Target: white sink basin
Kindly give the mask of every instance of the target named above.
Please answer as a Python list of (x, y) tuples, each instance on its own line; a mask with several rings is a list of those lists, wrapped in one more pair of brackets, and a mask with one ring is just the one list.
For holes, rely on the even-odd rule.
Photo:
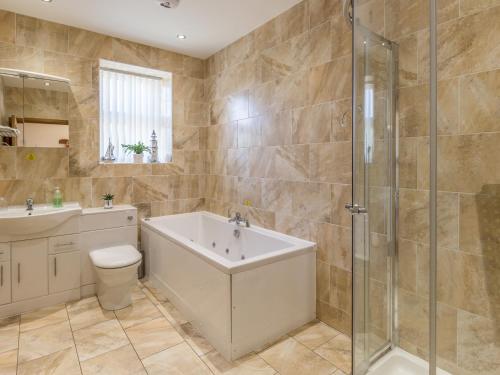
[(69, 203), (60, 208), (56, 208), (46, 205), (35, 205), (33, 211), (27, 211), (25, 207), (18, 206), (10, 207), (6, 210), (0, 210), (0, 235), (26, 235), (44, 232), (62, 224), (73, 216), (80, 215), (82, 210), (80, 206), (76, 203)]

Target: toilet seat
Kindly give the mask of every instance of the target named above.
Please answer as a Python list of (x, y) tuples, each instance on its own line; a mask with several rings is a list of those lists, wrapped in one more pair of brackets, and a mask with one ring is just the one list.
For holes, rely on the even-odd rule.
[(114, 269), (125, 268), (136, 264), (140, 262), (142, 258), (141, 254), (131, 245), (122, 245), (118, 246), (110, 247), (92, 251), (89, 255), (95, 267), (105, 269)]

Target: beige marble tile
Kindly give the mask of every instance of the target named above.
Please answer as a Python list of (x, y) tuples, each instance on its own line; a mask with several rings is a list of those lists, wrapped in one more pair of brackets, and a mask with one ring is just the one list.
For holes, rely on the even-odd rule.
[(308, 29), (309, 23), (309, 13), (308, 4), (305, 2), (301, 2), (278, 16), (277, 20), (280, 33), (282, 40), (287, 40), (297, 35), (302, 33)]
[(44, 51), (44, 72), (47, 74), (61, 76), (71, 80), (71, 85), (92, 86), (92, 68), (93, 60), (82, 58), (54, 52)]
[(212, 346), (202, 335), (192, 324), (188, 322), (176, 327), (178, 331), (185, 341), (189, 344), (191, 348), (196, 354), (200, 356), (210, 352), (214, 350)]
[(49, 177), (54, 178), (63, 178), (68, 176), (68, 168), (69, 162), (67, 149), (19, 147), (17, 148), (16, 163), (17, 170), (16, 177), (18, 179), (26, 179), (45, 178)]
[(348, 98), (351, 94), (351, 59), (349, 55), (345, 57), (337, 58), (330, 62), (316, 67), (312, 69), (309, 79), (309, 99), (312, 104), (317, 104), (333, 100)]
[(460, 11), (461, 15), (468, 14), (473, 12), (477, 12), (488, 8), (500, 5), (500, 2), (497, 0), (461, 0), (460, 3)]
[(0, 42), (0, 64), (4, 67), (14, 69), (19, 69), (33, 71), (43, 71), (43, 51), (34, 48), (19, 46), (8, 43)]
[(215, 351), (201, 357), (201, 358), (215, 375), (272, 375), (276, 373), (274, 369), (271, 367), (263, 360), (255, 354), (248, 355), (236, 361), (230, 362), (226, 360), (218, 353)]
[(63, 322), (46, 326), (21, 333), (19, 339), (19, 363), (25, 362), (45, 356), (74, 346), (73, 338), (68, 320)]
[(17, 361), (18, 355), (17, 350), (10, 350), (12, 351), (8, 351), (1, 353), (0, 354), (0, 373), (3, 375), (16, 375), (17, 365)]
[(158, 375), (171, 373), (175, 373), (189, 375), (196, 375), (209, 374), (211, 373), (208, 368), (186, 343), (182, 343), (178, 345), (144, 359), (143, 363), (149, 375)]
[(43, 327), (48, 325), (60, 323), (64, 322), (68, 320), (68, 316), (66, 311), (66, 307), (63, 303), (59, 305), (57, 305), (44, 308), (28, 313), (22, 314), (20, 324), (20, 331), (23, 332)]
[(328, 326), (324, 323), (320, 321), (316, 321), (308, 324), (290, 333), (292, 337), (310, 349), (314, 349), (324, 344), (329, 341), (336, 336), (341, 333), (336, 330)]
[(161, 314), (157, 307), (150, 301), (147, 299), (140, 299), (130, 306), (120, 310), (116, 310), (115, 313), (121, 324), (124, 328), (126, 328), (142, 323), (144, 323), (153, 319), (161, 316)]
[(317, 242), (317, 258), (331, 264), (335, 265), (340, 268), (347, 270), (351, 269), (352, 260), (351, 241), (351, 228), (345, 227), (323, 223), (318, 225)]
[(324, 182), (350, 184), (352, 172), (351, 163), (351, 142), (334, 142), (336, 143), (322, 144), (314, 144), (310, 145), (310, 150), (311, 180)]
[(320, 24), (324, 22), (335, 15), (340, 14), (341, 10), (341, 5), (339, 2), (327, 0), (309, 0), (310, 26), (313, 27)]
[(343, 371), (347, 373), (351, 373), (351, 342), (350, 338), (342, 334), (335, 337), (315, 350), (315, 352), (332, 363), (337, 367)]
[(285, 375), (304, 374), (330, 374), (336, 369), (333, 365), (316, 354), (292, 338), (289, 338), (269, 348), (259, 354), (262, 358), (281, 374)]
[(46, 374), (61, 375), (81, 375), (80, 366), (75, 348), (72, 347), (67, 349), (57, 352), (48, 355), (37, 359), (26, 362), (20, 364), (18, 370), (18, 375), (42, 375)]
[(16, 148), (6, 147), (0, 147), (0, 179), (16, 179)]
[(352, 189), (351, 185), (339, 184), (331, 184), (331, 223), (334, 224), (347, 227), (351, 226), (352, 222), (352, 217), (349, 212), (345, 207), (345, 204), (352, 201)]
[(15, 35), (16, 31), (15, 22), (15, 13), (4, 10), (0, 10), (0, 42), (13, 43), (15, 42)]
[(131, 177), (114, 177), (110, 178), (92, 178), (92, 205), (96, 207), (100, 206), (102, 202), (101, 198), (103, 194), (112, 192), (115, 196), (114, 201), (115, 204), (130, 204), (132, 200), (133, 185), (132, 182), (133, 181)]
[(94, 296), (78, 301), (74, 303), (68, 304), (67, 309), (72, 330), (74, 331), (91, 326), (104, 321), (115, 319), (114, 312), (102, 309), (96, 297)]
[(68, 33), (69, 47), (68, 52), (73, 55), (94, 59), (97, 58), (111, 58), (111, 38), (102, 34), (97, 33), (73, 27), (69, 27)]
[(348, 313), (336, 307), (330, 305), (324, 302), (317, 300), (316, 305), (317, 317), (323, 322), (329, 326), (334, 327), (341, 332), (345, 334), (352, 334), (352, 316)]
[(145, 323), (139, 324), (126, 329), (125, 331), (135, 350), (141, 359), (181, 343), (183, 339), (166, 319), (162, 317), (163, 318), (158, 318)]
[(14, 317), (1, 319), (0, 322), (0, 353), (11, 351), (18, 348), (19, 330), (19, 315)]
[(293, 143), (299, 144), (308, 143), (317, 143), (330, 142), (333, 116), (332, 106), (331, 103), (327, 103), (314, 106), (299, 108), (294, 111), (293, 118), (293, 122), (292, 137)]
[(473, 133), (495, 131), (500, 131), (500, 114), (498, 110), (500, 103), (500, 69), (498, 70), (472, 75), (465, 76), (460, 79), (460, 95), (462, 104), (460, 107), (460, 127), (461, 133)]
[(120, 347), (127, 345), (129, 342), (125, 333), (121, 326), (117, 320), (111, 320), (99, 323), (74, 332), (73, 333), (79, 358), (81, 362)]
[(318, 222), (330, 222), (331, 218), (331, 189), (329, 184), (321, 183), (298, 182), (293, 184), (292, 201), (292, 213), (293, 215)]
[(68, 30), (67, 26), (30, 17), (17, 14), (16, 17), (16, 43), (20, 45), (28, 46), (32, 47), (66, 53), (68, 50)]
[(103, 374), (138, 375), (147, 374), (137, 355), (131, 345), (127, 345), (122, 347), (105, 353), (82, 362), (81, 363), (82, 371), (84, 375)]
[(329, 301), (330, 305), (347, 312), (350, 314), (352, 313), (352, 273), (344, 269), (331, 265), (330, 268), (330, 286)]

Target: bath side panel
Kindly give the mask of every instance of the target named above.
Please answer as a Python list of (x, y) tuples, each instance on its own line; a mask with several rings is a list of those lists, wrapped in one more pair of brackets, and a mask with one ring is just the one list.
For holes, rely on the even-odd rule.
[(222, 272), (182, 246), (155, 232), (149, 231), (148, 236), (149, 278), (155, 286), (164, 292), (168, 298), (184, 315), (210, 342), (225, 358), (230, 356), (231, 333), (230, 328), (231, 313), (230, 308), (230, 276)]
[(302, 255), (293, 257), (257, 268), (232, 275), (232, 361), (252, 351), (256, 351), (285, 334), (315, 319), (316, 315), (316, 308), (315, 301), (316, 297), (315, 276), (316, 269), (315, 252), (310, 252)]

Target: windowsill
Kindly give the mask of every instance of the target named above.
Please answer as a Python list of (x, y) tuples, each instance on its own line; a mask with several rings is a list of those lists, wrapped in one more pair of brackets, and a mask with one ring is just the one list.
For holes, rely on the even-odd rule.
[(117, 165), (121, 166), (126, 165), (161, 165), (172, 164), (173, 162), (174, 161), (164, 162), (145, 162), (141, 163), (125, 162), (109, 162), (99, 161), (99, 165)]

